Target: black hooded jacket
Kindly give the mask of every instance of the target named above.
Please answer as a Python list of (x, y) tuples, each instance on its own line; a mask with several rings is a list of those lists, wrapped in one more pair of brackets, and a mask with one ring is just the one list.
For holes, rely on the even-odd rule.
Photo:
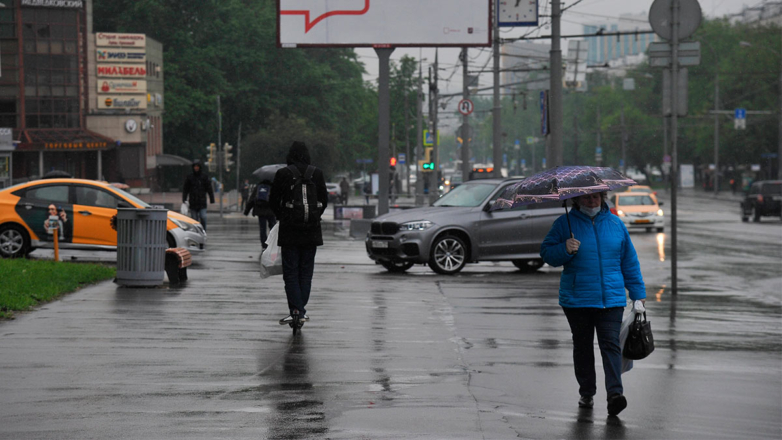
[(194, 161), (193, 168), (198, 165), (200, 169), (196, 172), (194, 168), (192, 173), (187, 176), (184, 183), (182, 199), (183, 203), (189, 199), (190, 210), (198, 210), (207, 208), (207, 196), (208, 194), (210, 203), (214, 204), (214, 192), (209, 178), (199, 161)]
[[(323, 245), (322, 232), (320, 223), (315, 226), (303, 229), (287, 223), (280, 219), (280, 226), (278, 238), (278, 245), (282, 247), (290, 246), (297, 247), (318, 246)], [(292, 186), (295, 179), (292, 171), (286, 167), (277, 171), (273, 182), (269, 201), (271, 208), (278, 219), (282, 218), (282, 196), (285, 192), (284, 188)], [(306, 145), (302, 142), (294, 142), (289, 151), (286, 161), (287, 165), (295, 165), (303, 176), (308, 166), (312, 163)], [(325, 212), (328, 202), (328, 194), (323, 173), (320, 169), (316, 168), (312, 179), (316, 185), (317, 199), (323, 206), (321, 213)]]

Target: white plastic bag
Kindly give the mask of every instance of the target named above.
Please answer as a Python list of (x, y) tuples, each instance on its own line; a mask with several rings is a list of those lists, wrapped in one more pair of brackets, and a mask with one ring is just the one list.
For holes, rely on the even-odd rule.
[[(633, 305), (629, 314), (623, 318), (620, 330), (620, 348), (623, 352), (624, 347), (629, 331), (629, 325), (634, 321), (637, 314), (645, 313), (645, 308), (643, 304), (640, 300), (636, 300)], [(622, 374), (633, 369), (633, 360), (623, 357), (622, 358)]]
[(277, 222), (271, 230), (266, 241), (267, 247), (262, 254), (260, 262), (260, 274), (261, 278), (266, 278), (270, 276), (282, 274), (282, 263), (281, 250), (278, 244), (278, 240), (279, 222)]
[(181, 204), (180, 212), (181, 214), (189, 217), (189, 203), (186, 201)]

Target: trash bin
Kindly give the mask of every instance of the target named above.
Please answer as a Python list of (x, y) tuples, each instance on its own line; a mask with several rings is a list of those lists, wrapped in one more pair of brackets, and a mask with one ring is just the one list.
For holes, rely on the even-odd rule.
[(119, 208), (117, 215), (117, 270), (116, 283), (125, 286), (157, 286), (163, 284), (165, 271), (165, 254), (167, 246), (166, 234), (167, 228), (167, 209), (133, 209)]

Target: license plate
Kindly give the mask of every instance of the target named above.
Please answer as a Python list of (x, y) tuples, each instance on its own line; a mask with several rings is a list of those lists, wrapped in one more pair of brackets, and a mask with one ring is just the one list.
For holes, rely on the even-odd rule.
[(650, 223), (651, 221), (647, 219), (644, 219), (640, 220), (635, 220), (635, 222), (636, 224), (641, 223)]
[(375, 248), (388, 248), (388, 242), (386, 241), (377, 241), (373, 240), (372, 243), (372, 247)]

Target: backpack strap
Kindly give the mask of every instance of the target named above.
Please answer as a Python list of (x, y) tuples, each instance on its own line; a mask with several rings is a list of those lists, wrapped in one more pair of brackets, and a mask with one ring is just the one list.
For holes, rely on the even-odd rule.
[(305, 172), (304, 179), (307, 180), (311, 180), (313, 176), (314, 172), (316, 168), (314, 166), (310, 165), (309, 164)]
[(295, 179), (300, 179), (302, 176), (300, 172), (297, 167), (293, 164), (292, 164), (287, 167), (292, 172)]

